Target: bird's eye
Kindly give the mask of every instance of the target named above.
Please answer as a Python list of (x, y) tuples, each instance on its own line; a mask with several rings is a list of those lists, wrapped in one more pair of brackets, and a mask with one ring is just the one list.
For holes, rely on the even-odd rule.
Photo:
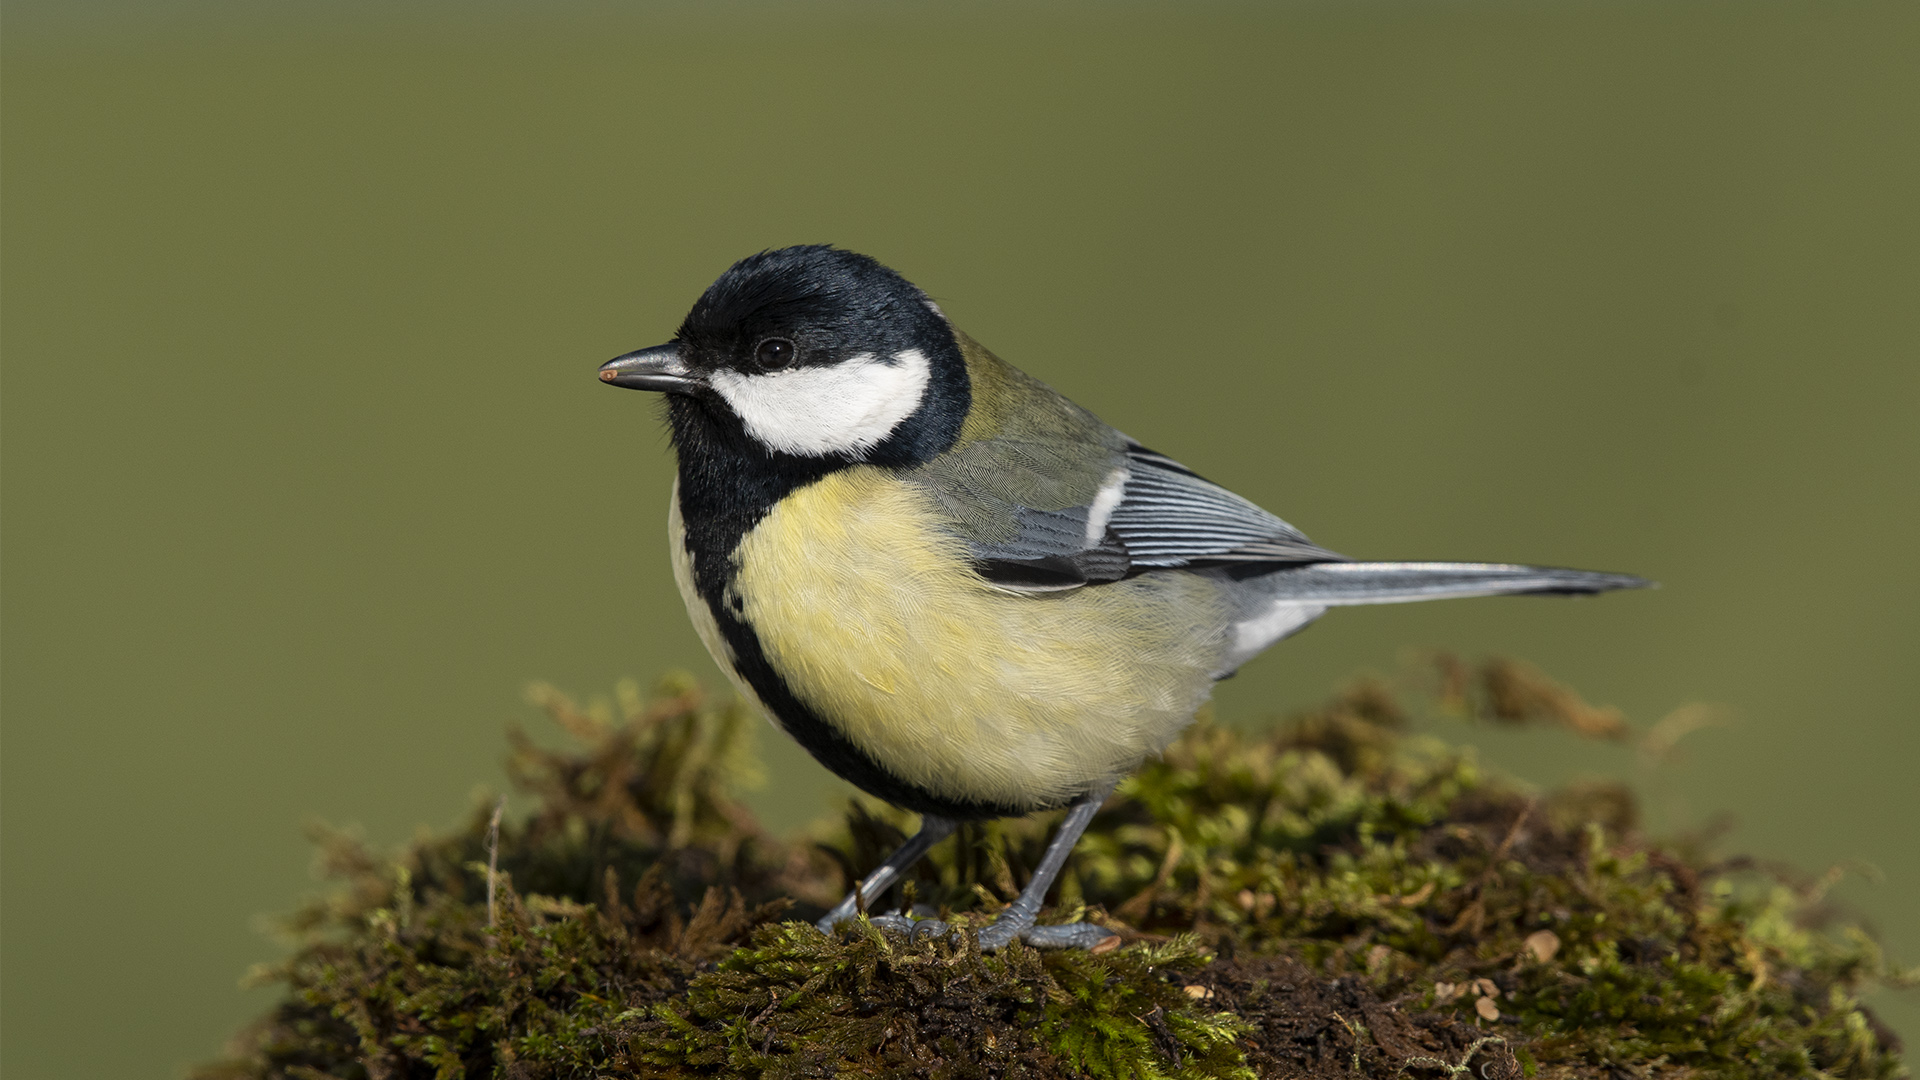
[(769, 371), (778, 370), (789, 366), (795, 359), (797, 351), (793, 342), (783, 338), (770, 338), (761, 342), (757, 347), (755, 355), (755, 362), (762, 370)]

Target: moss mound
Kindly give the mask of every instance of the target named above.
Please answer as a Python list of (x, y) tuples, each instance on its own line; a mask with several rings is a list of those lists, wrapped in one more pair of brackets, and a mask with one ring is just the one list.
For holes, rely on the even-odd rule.
[[(1632, 738), (1623, 720), (1511, 661), (1468, 667), (1440, 657), (1412, 695), (1369, 682), (1261, 737), (1203, 722), (1119, 789), (1083, 839), (1043, 922), (1094, 918), (1123, 934), (1103, 952), (978, 951), (970, 935), (912, 942), (861, 923), (830, 939), (808, 925), (904, 835), (905, 816), (864, 802), (814, 840), (770, 835), (731, 795), (751, 772), (745, 711), (672, 680), (646, 702), (634, 687), (586, 710), (549, 688), (535, 694), (578, 746), (554, 751), (514, 735), (510, 775), (539, 805), (523, 823), (482, 807), (465, 828), (382, 855), (339, 833), (319, 837), (337, 891), (288, 920), (298, 948), (262, 977), (285, 986), (284, 1000), (196, 1078), (895, 1077), (1837, 1077), (1904, 1077), (1896, 1043), (1856, 1001), (1874, 983), (1908, 983), (1859, 930), (1823, 926), (1822, 886), (1639, 837), (1626, 791), (1592, 784), (1539, 797), (1479, 771), (1469, 753), (1414, 733), (1408, 705), (1505, 723), (1554, 723), (1596, 738)], [(966, 827), (884, 903), (926, 905), (974, 926), (1013, 897), (1039, 855), (1052, 816)]]

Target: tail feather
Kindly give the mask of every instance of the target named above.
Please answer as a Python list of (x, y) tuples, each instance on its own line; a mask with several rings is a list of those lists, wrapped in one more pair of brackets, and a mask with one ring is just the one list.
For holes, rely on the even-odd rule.
[(1340, 606), (1510, 594), (1586, 595), (1621, 589), (1653, 587), (1655, 583), (1632, 575), (1510, 564), (1431, 562), (1329, 562), (1305, 565), (1260, 576), (1260, 593), (1273, 599)]

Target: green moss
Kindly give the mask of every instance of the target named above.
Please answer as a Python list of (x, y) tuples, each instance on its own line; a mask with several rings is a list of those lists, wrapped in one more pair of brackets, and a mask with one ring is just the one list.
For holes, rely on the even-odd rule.
[(1222, 1077), (1250, 1077), (1235, 1041), (1244, 1028), (1232, 1015), (1201, 1007), (1177, 979), (1202, 965), (1203, 952), (1187, 941), (1105, 953), (1040, 953), (1023, 948), (985, 957), (965, 939), (913, 944), (884, 936), (868, 926), (832, 940), (801, 923), (758, 930), (753, 939), (690, 984), (684, 996), (655, 1006), (651, 1020), (634, 1027), (626, 1062), (637, 1075), (790, 1076), (898, 1075), (975, 1076)]
[[(320, 838), (338, 891), (289, 920), (299, 947), (265, 977), (286, 986), (284, 1001), (198, 1077), (1184, 1076), (1902, 1077), (1896, 1045), (1857, 1002), (1869, 986), (1902, 981), (1863, 933), (1819, 925), (1825, 881), (1786, 881), (1743, 860), (1715, 860), (1638, 837), (1630, 794), (1594, 784), (1539, 796), (1481, 772), (1470, 753), (1416, 733), (1408, 706), (1498, 723), (1547, 723), (1606, 740), (1633, 737), (1623, 720), (1510, 661), (1469, 667), (1441, 657), (1417, 695), (1366, 684), (1260, 738), (1204, 722), (1127, 782), (1090, 827), (1044, 920), (1096, 919), (1124, 932), (1125, 946), (1102, 953), (979, 952), (968, 937), (910, 943), (861, 924), (829, 939), (805, 923), (902, 838), (905, 816), (862, 802), (820, 843), (767, 835), (732, 795), (751, 771), (743, 710), (709, 702), (684, 680), (583, 710), (551, 689), (535, 695), (579, 746), (548, 751), (515, 734), (509, 772), (539, 806), (488, 843), (489, 807), (462, 829), (382, 856), (337, 833)], [(964, 828), (894, 896), (976, 924), (1018, 893), (1053, 821), (1045, 817)]]

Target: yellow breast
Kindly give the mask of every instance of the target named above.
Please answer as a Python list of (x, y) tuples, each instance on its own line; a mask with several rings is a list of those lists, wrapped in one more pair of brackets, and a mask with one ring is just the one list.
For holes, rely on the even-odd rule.
[[(1227, 613), (1214, 583), (1177, 570), (1059, 593), (1016, 593), (992, 587), (972, 572), (965, 544), (944, 530), (936, 506), (925, 490), (868, 466), (834, 474), (785, 498), (743, 539), (737, 550), (732, 591), (772, 665), (799, 699), (899, 779), (944, 797), (1018, 805), (1056, 804), (1132, 767), (1176, 736), (1207, 697), (1222, 655)], [(703, 625), (710, 649), (725, 646)]]

